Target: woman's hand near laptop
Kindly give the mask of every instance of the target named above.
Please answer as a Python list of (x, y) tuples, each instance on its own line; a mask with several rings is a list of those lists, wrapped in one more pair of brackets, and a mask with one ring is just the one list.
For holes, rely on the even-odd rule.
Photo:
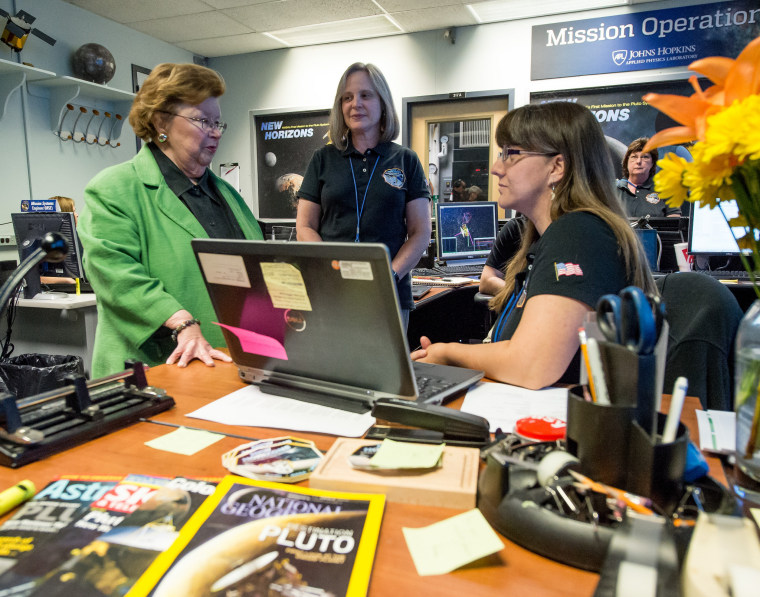
[(194, 359), (199, 359), (208, 366), (215, 366), (214, 359), (226, 362), (232, 362), (231, 358), (225, 353), (213, 348), (204, 337), (201, 331), (200, 323), (186, 310), (179, 310), (163, 324), (168, 328), (172, 330), (177, 346), (167, 359), (166, 364), (176, 364), (182, 368), (187, 367), (188, 363)]

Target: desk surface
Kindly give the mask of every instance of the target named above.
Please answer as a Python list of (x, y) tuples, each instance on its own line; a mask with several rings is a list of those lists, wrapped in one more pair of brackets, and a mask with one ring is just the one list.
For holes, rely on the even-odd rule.
[[(402, 534), (402, 527), (422, 527), (452, 516), (461, 511), (445, 508), (416, 506), (387, 502), (369, 592), (370, 596), (405, 595), (420, 593), (445, 596), (472, 595), (590, 596), (594, 592), (598, 576), (541, 557), (502, 538), (505, 547), (501, 552), (464, 568), (444, 576), (422, 577), (417, 575)], [(223, 476), (226, 472), (221, 463), (221, 454), (245, 442), (239, 438), (227, 437), (193, 456), (182, 456), (149, 448), (143, 443), (172, 431), (167, 426), (143, 422), (17, 470), (0, 468), (0, 487), (4, 488), (24, 479), (31, 479), (40, 489), (58, 474), (124, 474), (135, 473), (172, 476), (178, 474), (201, 476)], [(289, 434), (281, 430), (224, 425), (185, 417), (188, 413), (243, 386), (233, 365), (221, 363), (211, 369), (195, 360), (186, 370), (163, 365), (149, 371), (148, 378), (152, 385), (166, 389), (177, 403), (176, 408), (156, 416), (155, 420), (167, 423), (180, 424), (255, 438), (274, 437)], [(696, 417), (694, 410), (698, 401), (687, 402), (683, 420), (696, 434)], [(333, 435), (297, 434), (313, 439), (320, 449), (328, 449), (334, 440)], [(717, 459), (711, 459), (711, 473), (720, 479), (724, 479)]]
[(56, 296), (49, 298), (36, 298), (28, 299), (20, 298), (18, 302), (18, 307), (28, 307), (54, 309), (73, 309), (87, 307), (96, 305), (95, 293), (77, 294), (68, 294), (64, 297)]

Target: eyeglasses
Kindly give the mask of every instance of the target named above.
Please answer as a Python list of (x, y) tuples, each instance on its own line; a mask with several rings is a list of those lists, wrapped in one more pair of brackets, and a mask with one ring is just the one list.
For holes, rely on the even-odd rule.
[(160, 112), (184, 118), (193, 123), (202, 130), (207, 133), (216, 130), (220, 132), (223, 135), (227, 128), (227, 123), (216, 121), (212, 123), (209, 119), (203, 118), (190, 117), (184, 115), (161, 110), (157, 110)]
[(510, 148), (505, 146), (498, 154), (499, 159), (505, 161), (509, 156), (518, 155), (532, 155), (555, 156), (560, 154), (557, 152), (539, 152), (516, 149)]

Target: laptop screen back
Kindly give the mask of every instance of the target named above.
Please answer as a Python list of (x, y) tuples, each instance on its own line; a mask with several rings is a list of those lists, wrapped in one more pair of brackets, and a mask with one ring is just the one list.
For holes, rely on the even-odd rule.
[(436, 208), (436, 240), (439, 261), (454, 262), (464, 260), (480, 260), (484, 263), (490, 252), (498, 232), (498, 214), (496, 202), (438, 202)]
[(231, 355), (247, 381), (279, 380), (324, 392), (355, 394), (368, 398), (388, 396), (412, 398), (417, 394), (386, 247), (380, 244), (360, 243), (294, 243), (271, 241), (240, 241), (195, 239), (192, 243)]
[[(689, 253), (693, 255), (714, 255), (739, 256), (739, 248), (726, 219), (736, 217), (738, 211), (735, 202), (722, 203), (726, 218), (718, 207), (712, 209), (693, 204), (691, 217), (689, 237)], [(737, 235), (742, 236), (745, 232), (741, 229), (736, 229)]]

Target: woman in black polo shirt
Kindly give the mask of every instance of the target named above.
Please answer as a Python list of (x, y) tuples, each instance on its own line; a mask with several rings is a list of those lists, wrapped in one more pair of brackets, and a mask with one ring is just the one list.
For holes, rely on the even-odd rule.
[(656, 289), (642, 249), (615, 194), (614, 186), (609, 178), (612, 165), (601, 128), (592, 113), (585, 107), (567, 101), (521, 107), (508, 113), (500, 122), (496, 131), (496, 139), (502, 150), (491, 171), (499, 180), (499, 205), (505, 209), (514, 209), (527, 217), (519, 252), (508, 262), (505, 272), (505, 287), (496, 294), (491, 304), (500, 314), (493, 333), (493, 343), (474, 345), (447, 343), (432, 344), (426, 337), (421, 340), (422, 348), (411, 355), (416, 360), (462, 366), (485, 371), (488, 378), (535, 389), (561, 382), (577, 381), (580, 367), (578, 329), (602, 294), (615, 293), (632, 284), (654, 294)]
[(355, 63), (345, 71), (339, 82), (330, 118), (330, 144), (316, 151), (308, 167), (299, 194), (296, 225), (298, 241), (380, 242), (389, 247), (404, 323), (408, 323), (408, 313), (413, 305), (410, 273), (428, 245), (431, 232), (428, 185), (421, 163), (413, 151), (391, 142), (399, 133), (399, 123), (387, 83), (381, 72), (372, 64)]

